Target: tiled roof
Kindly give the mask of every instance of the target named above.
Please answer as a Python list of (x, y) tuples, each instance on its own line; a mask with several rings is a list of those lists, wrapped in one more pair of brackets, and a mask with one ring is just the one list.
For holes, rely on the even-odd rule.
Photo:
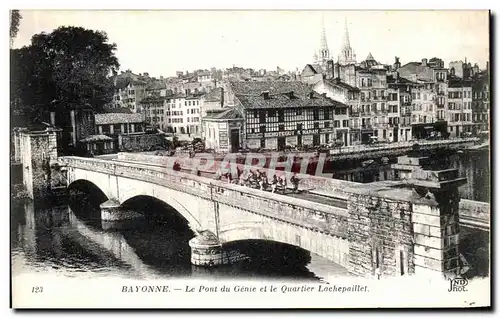
[(143, 114), (137, 113), (130, 114), (122, 113), (104, 113), (102, 114), (95, 114), (95, 124), (98, 125), (109, 124), (132, 123), (139, 123), (144, 121), (144, 119)]
[(241, 115), (237, 109), (232, 107), (228, 109), (221, 108), (223, 109), (219, 109), (209, 110), (207, 111), (207, 115), (203, 118), (212, 119), (242, 119)]
[(387, 76), (387, 83), (390, 84), (417, 84), (417, 83), (400, 76), (397, 80), (397, 82), (396, 83), (396, 78), (393, 76)]
[(330, 79), (326, 81), (330, 83), (330, 84), (335, 85), (348, 90), (353, 91), (359, 91), (359, 88), (352, 86), (348, 84), (337, 79)]
[[(243, 82), (231, 81), (230, 84), (236, 96), (245, 108), (253, 109), (264, 108), (289, 108), (312, 107), (319, 107), (334, 106), (338, 103), (341, 104), (315, 92), (307, 84), (297, 81), (281, 81), (259, 82)], [(270, 99), (265, 99), (261, 94), (266, 91), (269, 92)], [(293, 92), (293, 99), (286, 95), (287, 92)], [(313, 98), (309, 97), (311, 92)]]
[(166, 87), (165, 83), (159, 82), (154, 82), (151, 84), (147, 86), (146, 90), (157, 90), (166, 89)]
[(126, 107), (115, 107), (105, 106), (104, 108), (104, 112), (109, 113), (128, 113), (128, 114), (132, 113), (131, 109)]
[(103, 141), (110, 141), (114, 139), (110, 137), (105, 135), (90, 135), (85, 138), (80, 140), (80, 142), (89, 143)]
[(222, 88), (215, 88), (209, 93), (205, 94), (205, 101), (212, 102), (220, 102), (221, 100)]

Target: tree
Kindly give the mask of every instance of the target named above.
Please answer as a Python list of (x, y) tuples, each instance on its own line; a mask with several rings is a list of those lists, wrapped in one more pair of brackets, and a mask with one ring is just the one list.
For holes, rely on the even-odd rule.
[(33, 35), (31, 45), (11, 51), (11, 102), (14, 108), (21, 109), (32, 117), (39, 117), (51, 110), (61, 113), (66, 113), (73, 109), (90, 106), (96, 112), (102, 111), (104, 106), (112, 100), (114, 87), (111, 74), (119, 69), (119, 64), (115, 55), (116, 45), (108, 43), (108, 38), (105, 32), (89, 30), (79, 27), (61, 27), (48, 34), (44, 33)]
[(10, 43), (11, 47), (13, 45), (13, 41), (16, 37), (19, 30), (20, 21), (22, 18), (21, 14), (20, 14), (19, 10), (11, 10), (10, 19)]

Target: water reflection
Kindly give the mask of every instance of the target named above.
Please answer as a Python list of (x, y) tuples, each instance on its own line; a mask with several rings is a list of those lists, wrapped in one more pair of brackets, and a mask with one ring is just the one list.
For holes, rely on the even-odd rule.
[[(250, 255), (253, 260), (215, 268), (202, 268), (190, 265), (190, 249), (188, 243), (194, 234), (183, 220), (173, 210), (146, 207), (145, 219), (126, 229), (103, 230), (98, 208), (90, 203), (78, 199), (69, 205), (49, 207), (38, 207), (31, 203), (13, 205), (12, 218), (12, 229), (13, 273), (26, 272), (50, 272), (67, 276), (116, 276), (140, 279), (150, 279), (164, 277), (239, 278), (250, 279), (293, 279), (318, 281), (324, 273), (335, 276), (347, 274), (345, 269), (318, 256), (314, 257), (312, 262), (309, 252), (285, 244), (261, 241), (244, 241), (234, 243), (232, 247)], [(321, 275), (315, 273), (315, 260), (319, 260), (317, 268)]]

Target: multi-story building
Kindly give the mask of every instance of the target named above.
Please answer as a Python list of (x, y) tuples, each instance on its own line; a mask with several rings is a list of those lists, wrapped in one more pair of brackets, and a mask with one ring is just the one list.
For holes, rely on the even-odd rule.
[(471, 77), (478, 72), (478, 66), (476, 63), (473, 67), (470, 62), (467, 62), (467, 58), (465, 58), (465, 62), (461, 61), (463, 60), (457, 61), (453, 61), (449, 63), (449, 72), (450, 74), (462, 79), (467, 79)]
[(184, 118), (185, 116), (185, 94), (173, 94), (165, 98), (164, 111), (165, 115), (165, 119), (163, 122), (166, 131), (169, 132), (181, 134), (186, 134), (187, 132), (185, 126), (187, 122)]
[(489, 68), (487, 70), (476, 74), (473, 80), (472, 93), (472, 110), (473, 132), (477, 134), (478, 133), (486, 131), (489, 131), (490, 105), (490, 89)]
[(413, 138), (412, 135), (411, 116), (412, 112), (412, 97), (411, 90), (418, 84), (398, 76), (400, 75), (396, 72), (387, 78), (388, 86), (388, 103), (392, 109), (392, 114), (396, 113), (394, 108), (397, 106), (399, 115), (397, 119), (393, 117), (393, 127), (394, 125), (393, 141), (409, 141)]
[(250, 148), (282, 149), (286, 146), (308, 145), (315, 146), (332, 142), (334, 138), (334, 131), (333, 124), (335, 107), (344, 105), (314, 91), (304, 83), (295, 81), (254, 82), (230, 81), (227, 90), (228, 95), (227, 104), (233, 104), (245, 120), (243, 128), (240, 133), (243, 144)]
[(468, 132), (472, 133), (473, 129), (472, 119), (472, 82), (469, 80), (464, 80), (457, 77), (452, 77), (449, 82), (448, 89), (448, 128), (451, 137), (459, 137)]
[(414, 86), (411, 92), (412, 96), (411, 100), (412, 110), (411, 116), (412, 132), (413, 137), (417, 139), (422, 139), (428, 137), (434, 129), (434, 124), (436, 121), (436, 111), (434, 103), (435, 93), (432, 87), (433, 83), (423, 83), (421, 82)]
[[(387, 78), (385, 69), (376, 67), (378, 65), (373, 65), (367, 68), (356, 67), (355, 71), (356, 85), (360, 90), (360, 118), (361, 124), (360, 135), (362, 143), (367, 143), (372, 136), (377, 137), (381, 140), (388, 140), (390, 131), (388, 115), (389, 109), (387, 106)], [(372, 64), (371, 60), (366, 61)], [(343, 76), (341, 71), (341, 78)]]
[[(440, 134), (445, 137), (449, 132), (447, 127), (448, 111), (446, 106), (448, 102), (448, 69), (444, 68), (444, 63), (441, 59), (435, 58), (428, 59), (424, 58), (421, 62), (410, 62), (397, 69), (397, 71), (400, 77), (418, 84), (412, 88), (412, 113), (411, 118), (413, 138), (419, 139), (428, 137), (433, 134)], [(432, 100), (424, 100), (424, 95), (427, 99), (431, 94)], [(420, 96), (420, 99), (414, 100), (413, 96), (417, 97)], [(427, 109), (429, 112), (432, 107), (432, 113), (428, 113)]]
[(137, 75), (128, 70), (114, 77), (114, 84), (115, 90), (113, 98), (112, 106), (116, 108), (122, 108), (124, 107), (129, 109), (133, 112), (140, 112), (140, 102), (146, 95), (146, 87), (151, 79), (147, 73)]
[(320, 94), (326, 94), (327, 97), (333, 100), (341, 103), (335, 109), (334, 118), (334, 135), (337, 140), (341, 140), (345, 146), (351, 145), (354, 141), (359, 140), (359, 133), (360, 127), (359, 112), (360, 90), (357, 88), (344, 83), (343, 84), (338, 77), (333, 79), (324, 79), (312, 86), (314, 91)]
[(187, 134), (201, 135), (201, 112), (203, 99), (202, 98), (203, 94), (192, 94), (194, 95), (187, 96), (184, 101), (184, 108), (183, 115), (184, 113), (185, 130)]
[(146, 123), (155, 128), (164, 129), (166, 127), (164, 123), (166, 117), (164, 107), (165, 109), (166, 97), (164, 96), (156, 95), (152, 95), (146, 97), (139, 103), (141, 107), (141, 112), (144, 116)]

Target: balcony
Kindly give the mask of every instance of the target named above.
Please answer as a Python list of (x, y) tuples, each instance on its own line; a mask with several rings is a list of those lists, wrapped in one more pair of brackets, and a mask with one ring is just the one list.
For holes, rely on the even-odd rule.
[(445, 92), (443, 91), (437, 91), (436, 94), (440, 96), (444, 96), (445, 94)]

